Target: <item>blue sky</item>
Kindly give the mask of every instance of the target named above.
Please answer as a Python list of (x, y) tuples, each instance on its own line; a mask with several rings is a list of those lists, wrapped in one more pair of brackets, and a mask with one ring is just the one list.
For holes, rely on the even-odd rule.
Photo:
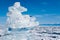
[[(11, 6), (16, 2), (21, 2), (21, 5), (27, 8), (28, 10), (28, 11), (23, 13), (23, 14), (27, 14), (35, 16), (38, 18), (39, 22), (43, 24), (44, 23), (60, 23), (60, 0), (0, 0), (0, 23), (4, 23), (4, 22), (6, 19), (7, 18), (5, 18), (8, 11), (8, 7)], [(3, 21), (3, 22), (2, 22), (2, 21)]]

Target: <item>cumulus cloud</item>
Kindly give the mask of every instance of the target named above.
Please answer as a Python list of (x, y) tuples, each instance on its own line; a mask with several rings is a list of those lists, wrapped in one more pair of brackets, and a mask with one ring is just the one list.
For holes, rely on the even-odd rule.
[(39, 22), (37, 22), (35, 17), (31, 17), (28, 15), (22, 15), (22, 12), (24, 12), (28, 10), (24, 7), (20, 5), (20, 2), (16, 2), (13, 6), (11, 6), (8, 8), (9, 12), (7, 14), (8, 18), (7, 16), (7, 25), (10, 27), (15, 28), (19, 28), (30, 27), (34, 27), (39, 25)]

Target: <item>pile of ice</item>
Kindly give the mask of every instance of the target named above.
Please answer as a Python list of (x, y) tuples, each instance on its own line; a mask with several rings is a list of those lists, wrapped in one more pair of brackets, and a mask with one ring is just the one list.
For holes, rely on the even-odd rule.
[(20, 3), (21, 2), (16, 2), (14, 5), (9, 7), (9, 12), (7, 14), (8, 18), (7, 19), (7, 25), (12, 28), (19, 28), (30, 27), (34, 27), (39, 25), (39, 22), (37, 22), (35, 17), (30, 17), (30, 15), (24, 15), (21, 13), (28, 10), (26, 8), (21, 6)]
[[(16, 2), (14, 5), (9, 7), (8, 10), (9, 10), (7, 14), (7, 18), (6, 25), (0, 28), (0, 40), (30, 40), (30, 34), (31, 36), (30, 29), (31, 31), (34, 27), (39, 26), (39, 22), (35, 20), (37, 19), (33, 16), (28, 15), (24, 15), (21, 13), (28, 10), (24, 7), (20, 5), (20, 2)], [(31, 39), (32, 40), (35, 38)], [(29, 31), (26, 31), (27, 30)]]

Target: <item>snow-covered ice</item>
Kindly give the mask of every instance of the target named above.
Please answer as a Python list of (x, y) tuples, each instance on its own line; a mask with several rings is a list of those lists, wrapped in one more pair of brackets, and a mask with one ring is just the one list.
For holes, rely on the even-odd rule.
[(14, 5), (9, 7), (8, 10), (9, 10), (7, 14), (7, 18), (6, 25), (4, 26), (0, 26), (0, 40), (60, 40), (60, 27), (43, 27), (39, 26), (39, 22), (35, 20), (37, 19), (33, 16), (31, 18), (30, 15), (24, 15), (21, 13), (27, 11), (27, 9), (25, 7), (21, 6), (20, 2), (16, 2)]

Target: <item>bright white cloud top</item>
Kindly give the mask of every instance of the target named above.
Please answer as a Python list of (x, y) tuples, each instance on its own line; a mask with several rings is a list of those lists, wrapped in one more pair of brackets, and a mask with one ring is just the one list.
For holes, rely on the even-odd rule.
[(20, 3), (21, 2), (17, 2), (12, 6), (10, 6), (8, 10), (10, 11), (7, 13), (8, 18), (7, 16), (7, 25), (12, 28), (21, 28), (28, 27), (32, 27), (39, 26), (39, 22), (37, 22), (35, 17), (30, 17), (30, 15), (24, 15), (21, 13), (27, 11), (27, 9), (26, 8), (21, 6)]

